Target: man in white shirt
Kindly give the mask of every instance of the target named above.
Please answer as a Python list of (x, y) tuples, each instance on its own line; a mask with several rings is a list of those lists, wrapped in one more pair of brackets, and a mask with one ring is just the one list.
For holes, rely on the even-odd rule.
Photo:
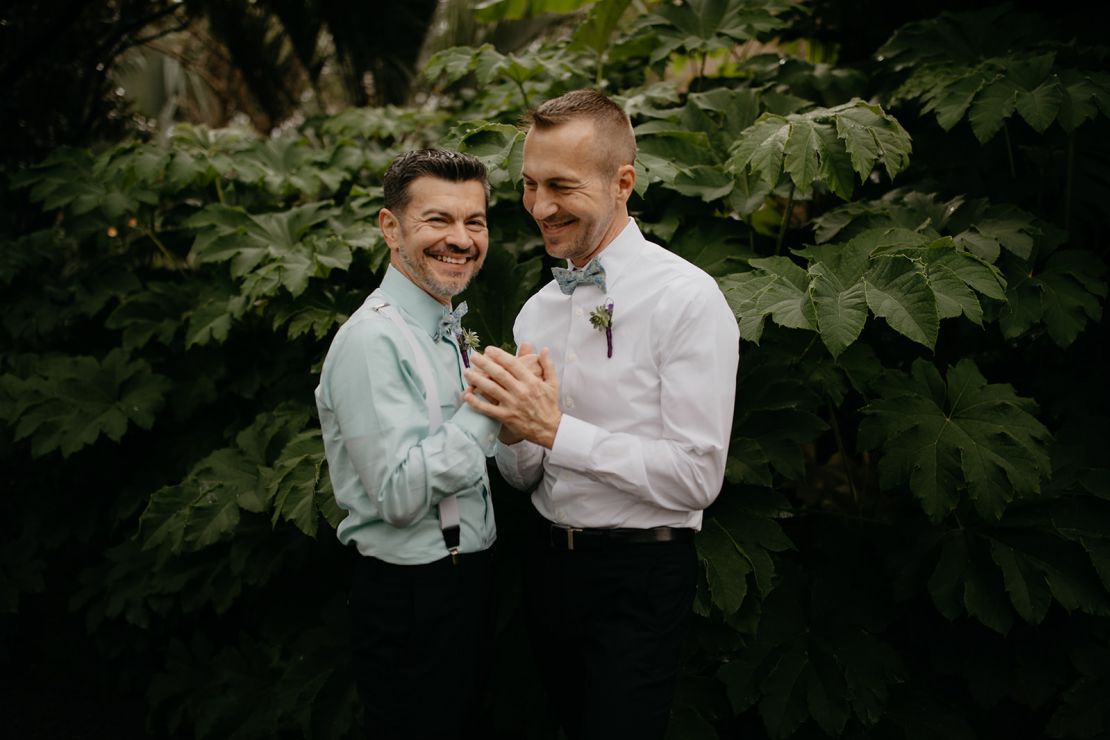
[(663, 738), (696, 583), (694, 534), (721, 487), (733, 413), (739, 337), (736, 321), (715, 281), (700, 269), (644, 238), (626, 209), (635, 181), (635, 140), (629, 119), (619, 107), (597, 91), (578, 90), (542, 104), (531, 115), (523, 153), (524, 204), (539, 225), (549, 255), (568, 260), (568, 266), (526, 303), (513, 326), (517, 344), (542, 347), (539, 378), (520, 359), (494, 348), (473, 357), (466, 400), (476, 410), (503, 422), (496, 462), (512, 486), (530, 491), (538, 516), (536, 554), (528, 577), (530, 620), (542, 674), (568, 738)]

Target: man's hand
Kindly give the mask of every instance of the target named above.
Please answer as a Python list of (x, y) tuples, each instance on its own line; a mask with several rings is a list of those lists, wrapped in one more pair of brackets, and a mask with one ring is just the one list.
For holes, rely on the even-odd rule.
[(528, 342), (524, 342), (519, 347), (517, 353), (517, 359), (530, 371), (536, 376), (543, 379), (543, 371), (539, 361), (539, 356), (534, 351), (532, 344)]
[[(463, 399), (478, 412), (502, 422), (503, 426), (500, 438), (503, 443), (510, 444), (526, 439), (549, 449), (553, 444), (561, 417), (559, 406), (559, 386), (555, 366), (545, 348), (539, 355), (516, 357), (495, 347), (488, 347), (484, 353), (474, 353), (471, 357), (472, 367), (463, 374), (471, 387), (463, 395)], [(534, 373), (529, 356), (535, 357), (541, 373)], [(531, 349), (529, 345), (522, 345), (520, 350)]]

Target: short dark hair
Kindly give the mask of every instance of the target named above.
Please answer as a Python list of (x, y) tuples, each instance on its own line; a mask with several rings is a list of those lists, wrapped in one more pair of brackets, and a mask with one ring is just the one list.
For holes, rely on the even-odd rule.
[(547, 101), (525, 114), (524, 123), (530, 127), (541, 130), (553, 128), (576, 119), (583, 118), (592, 121), (599, 135), (599, 150), (612, 172), (624, 164), (634, 165), (636, 154), (636, 142), (629, 117), (620, 106), (599, 91), (592, 89), (578, 89)]
[(409, 187), (412, 181), (423, 176), (429, 176), (453, 182), (479, 181), (484, 188), (487, 209), (490, 189), (485, 165), (474, 156), (444, 149), (431, 148), (408, 151), (395, 158), (385, 173), (383, 185), (384, 193), (384, 207), (392, 211), (402, 210), (410, 200)]

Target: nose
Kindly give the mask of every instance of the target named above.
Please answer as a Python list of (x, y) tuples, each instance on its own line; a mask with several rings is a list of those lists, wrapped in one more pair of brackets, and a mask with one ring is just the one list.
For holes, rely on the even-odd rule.
[(455, 221), (449, 230), (446, 239), (449, 246), (463, 250), (468, 250), (474, 243), (473, 237), (467, 228), (465, 222), (461, 221)]
[(525, 202), (525, 206), (535, 220), (540, 221), (544, 220), (557, 213), (558, 208), (553, 198), (541, 187), (537, 187), (534, 193), (532, 193), (530, 198), (526, 197)]

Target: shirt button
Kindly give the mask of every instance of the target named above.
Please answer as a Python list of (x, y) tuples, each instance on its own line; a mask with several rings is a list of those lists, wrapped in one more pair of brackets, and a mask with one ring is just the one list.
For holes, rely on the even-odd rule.
[(560, 508), (556, 510), (556, 517), (561, 521), (566, 521), (566, 514), (565, 510)]
[(569, 352), (567, 358), (569, 362), (575, 362), (577, 359), (577, 355), (573, 352)]
[(575, 405), (573, 398), (566, 398), (565, 401), (565, 405), (567, 409), (573, 409)]
[(584, 310), (580, 307), (576, 307), (578, 308), (575, 308), (575, 315), (580, 317), (584, 314)]

